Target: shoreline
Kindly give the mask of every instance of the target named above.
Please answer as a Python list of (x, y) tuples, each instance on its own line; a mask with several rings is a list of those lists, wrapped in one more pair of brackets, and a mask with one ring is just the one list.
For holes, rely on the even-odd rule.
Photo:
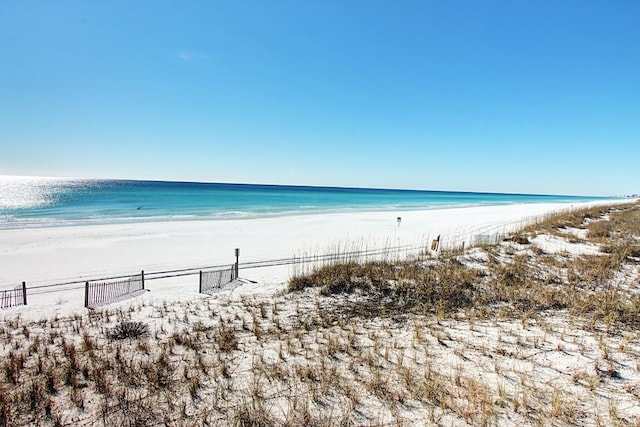
[(78, 219), (52, 218), (37, 218), (30, 220), (22, 219), (0, 222), (0, 231), (9, 230), (21, 230), (78, 227), (84, 227), (108, 225), (121, 226), (150, 223), (239, 220), (239, 221), (306, 216), (342, 214), (375, 213), (433, 211), (449, 209), (462, 209), (482, 207), (503, 207), (517, 205), (536, 205), (553, 204), (571, 206), (576, 204), (593, 203), (602, 204), (631, 202), (636, 199), (618, 198), (602, 198), (590, 200), (552, 202), (545, 201), (535, 202), (500, 202), (491, 201), (480, 203), (476, 202), (462, 203), (447, 203), (417, 206), (389, 205), (335, 208), (320, 208), (311, 205), (307, 211), (305, 205), (295, 210), (269, 211), (231, 211), (196, 214), (172, 214), (152, 216), (119, 216), (107, 218), (82, 218)]

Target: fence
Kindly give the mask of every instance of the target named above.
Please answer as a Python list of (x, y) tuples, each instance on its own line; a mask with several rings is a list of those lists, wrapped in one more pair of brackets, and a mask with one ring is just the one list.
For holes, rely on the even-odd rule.
[[(384, 260), (401, 259), (411, 255), (431, 253), (452, 249), (467, 248), (480, 245), (497, 243), (520, 225), (522, 227), (523, 222), (514, 222), (484, 227), (476, 227), (459, 230), (452, 230), (438, 237), (436, 246), (432, 247), (428, 236), (426, 243), (407, 245), (389, 246), (373, 248), (352, 246), (338, 247), (332, 253), (318, 254), (306, 254), (292, 257), (246, 262), (239, 265), (239, 250), (235, 249), (236, 263), (231, 266), (223, 264), (165, 270), (139, 274), (134, 276), (126, 275), (110, 276), (88, 281), (84, 279), (41, 284), (29, 286), (29, 295), (39, 295), (85, 288), (84, 307), (93, 308), (121, 301), (138, 295), (145, 290), (145, 281), (189, 276), (200, 275), (199, 293), (206, 293), (223, 288), (227, 284), (238, 278), (238, 268), (249, 269), (293, 265), (293, 275), (305, 274), (320, 266), (346, 262), (363, 262), (371, 260)], [(2, 309), (18, 305), (26, 305), (27, 289), (23, 282), (22, 288), (0, 290), (0, 301)]]
[(217, 290), (222, 289), (223, 286), (237, 279), (237, 263), (227, 269), (221, 270), (199, 271), (199, 293), (208, 293)]
[[(236, 263), (232, 265), (213, 265), (142, 273), (134, 276), (124, 275), (105, 277), (88, 281), (80, 280), (37, 285), (28, 287), (30, 295), (40, 295), (85, 288), (84, 303), (85, 308), (93, 308), (125, 300), (138, 295), (144, 291), (146, 281), (187, 276), (200, 275), (199, 292), (206, 293), (221, 289), (227, 284), (238, 278), (238, 268), (254, 269), (289, 265), (294, 267), (294, 275), (303, 273), (319, 266), (344, 262), (362, 262), (367, 260), (401, 258), (412, 253), (420, 253), (429, 250), (423, 245), (412, 245), (388, 246), (380, 248), (366, 248), (357, 249), (345, 247), (337, 248), (334, 252), (325, 254), (307, 254), (293, 257), (247, 262), (240, 265), (238, 261), (239, 251), (236, 249)], [(0, 290), (0, 301), (3, 308), (26, 304), (26, 284), (21, 288)]]
[(498, 243), (506, 237), (506, 234), (497, 232), (493, 234), (482, 234), (474, 236), (472, 242), (472, 246), (491, 245)]
[(27, 300), (26, 283), (24, 282), (18, 286), (13, 289), (4, 290), (0, 291), (0, 309), (6, 309), (12, 307), (23, 305), (27, 305)]
[(84, 306), (87, 308), (94, 308), (112, 303), (121, 301), (136, 296), (144, 291), (145, 285), (144, 270), (139, 274), (122, 280), (102, 282), (93, 282), (95, 283), (86, 282), (85, 287), (85, 302)]

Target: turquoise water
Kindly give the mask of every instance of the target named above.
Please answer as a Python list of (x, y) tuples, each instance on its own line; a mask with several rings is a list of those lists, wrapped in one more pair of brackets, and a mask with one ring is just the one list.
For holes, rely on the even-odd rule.
[(561, 202), (572, 203), (600, 199), (596, 197), (429, 191), (263, 185), (123, 180), (100, 180), (0, 177), (0, 228), (21, 228), (165, 220), (247, 218), (296, 214), (373, 210), (388, 210), (392, 211), (485, 205), (499, 205), (519, 203)]

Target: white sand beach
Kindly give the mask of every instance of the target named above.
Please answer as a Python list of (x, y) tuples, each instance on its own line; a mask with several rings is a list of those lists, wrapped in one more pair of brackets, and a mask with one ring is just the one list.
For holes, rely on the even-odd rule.
[[(359, 212), (305, 215), (242, 220), (184, 221), (0, 230), (0, 287), (4, 290), (26, 281), (27, 287), (78, 281), (93, 280), (111, 276), (205, 266), (231, 264), (235, 261), (234, 248), (241, 248), (240, 263), (266, 260), (310, 254), (323, 254), (351, 248), (380, 248), (404, 245), (427, 248), (432, 240), (440, 234), (443, 246), (457, 244), (478, 235), (509, 231), (535, 219), (558, 211), (612, 202), (523, 204), (410, 211)], [(29, 306), (11, 310), (43, 313), (72, 311), (83, 307), (83, 290), (76, 284), (74, 290), (62, 292), (58, 287), (49, 289), (57, 292), (41, 293), (43, 289), (29, 292)], [(143, 298), (158, 299), (195, 296), (198, 292), (198, 279), (196, 275), (151, 281), (146, 285), (150, 292)], [(259, 292), (282, 285), (291, 276), (291, 267), (281, 266), (240, 271), (240, 276), (258, 282), (240, 291)]]

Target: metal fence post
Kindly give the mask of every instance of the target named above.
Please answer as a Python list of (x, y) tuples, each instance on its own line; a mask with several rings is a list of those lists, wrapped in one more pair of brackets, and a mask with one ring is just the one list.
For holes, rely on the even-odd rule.
[(142, 269), (141, 274), (142, 290), (146, 289), (145, 288), (144, 269), (143, 271)]
[(199, 272), (199, 293), (202, 293), (202, 276), (203, 274), (201, 269)]
[(84, 307), (87, 308), (88, 308), (89, 302), (89, 284), (88, 280), (85, 284), (85, 296)]
[(236, 261), (235, 266), (235, 275), (234, 279), (237, 279), (239, 276), (239, 259), (240, 249), (236, 247), (235, 252)]
[(23, 303), (26, 307), (27, 303), (27, 297), (26, 282), (24, 281), (22, 283), (23, 299)]

